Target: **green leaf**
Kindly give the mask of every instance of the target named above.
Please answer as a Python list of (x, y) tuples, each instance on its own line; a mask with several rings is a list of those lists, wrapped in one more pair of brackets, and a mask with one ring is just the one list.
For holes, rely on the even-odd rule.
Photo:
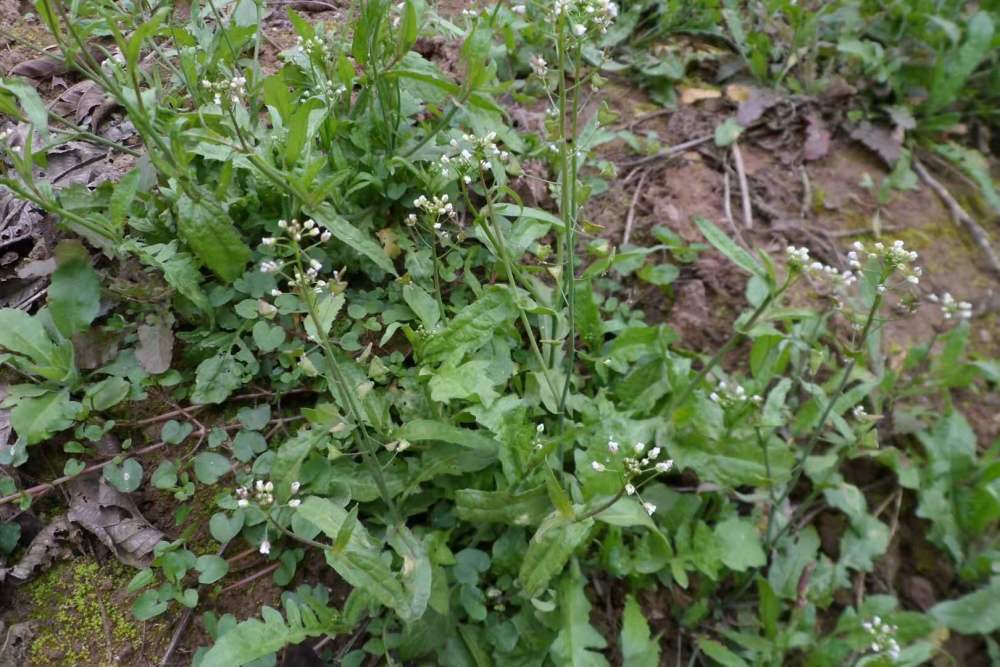
[[(47, 141), (48, 135), (48, 115), (45, 104), (39, 95), (35, 87), (26, 81), (8, 78), (0, 81), (0, 89), (14, 95), (18, 101), (26, 119), (39, 134), (43, 141)], [(20, 116), (15, 110), (5, 103), (0, 111), (14, 117)]]
[(101, 411), (106, 410), (118, 404), (130, 394), (131, 384), (122, 377), (109, 377), (87, 388), (86, 395), (94, 411)]
[(0, 310), (0, 350), (15, 354), (14, 362), (26, 372), (39, 375), (49, 380), (65, 380), (75, 373), (73, 349), (69, 342), (54, 342), (38, 317), (33, 317), (19, 309), (5, 308)]
[(550, 580), (561, 571), (578, 546), (586, 539), (594, 522), (592, 518), (581, 520), (566, 519), (558, 510), (549, 515), (538, 528), (530, 541), (521, 564), (518, 577), (525, 595), (530, 598), (535, 597), (544, 592)]
[(100, 280), (91, 265), (89, 254), (80, 241), (64, 241), (59, 243), (55, 251), (58, 267), (52, 275), (52, 279), (47, 295), (49, 307), (53, 321), (61, 333), (67, 337), (87, 329), (100, 310)]
[(623, 614), (620, 641), (623, 660), (622, 667), (657, 667), (660, 663), (660, 650), (659, 643), (651, 638), (649, 626), (635, 597), (630, 594), (626, 598)]
[[(348, 584), (363, 590), (380, 603), (395, 611), (404, 622), (412, 622), (422, 615), (429, 597), (429, 580), (426, 599), (421, 600), (411, 596), (400, 577), (395, 574), (381, 557), (381, 553), (362, 524), (358, 523), (354, 527), (345, 547), (338, 552), (332, 549), (326, 551), (327, 562)], [(336, 540), (344, 523), (348, 518), (348, 512), (326, 499), (313, 496), (305, 499), (297, 511), (297, 515), (317, 527), (332, 540)], [(416, 539), (409, 535), (410, 540)]]
[(177, 224), (179, 235), (188, 245), (199, 259), (223, 281), (232, 282), (242, 275), (245, 267), (251, 256), (250, 248), (245, 244), (239, 232), (230, 219), (210, 211), (202, 205), (192, 201), (186, 196), (180, 196), (177, 205)]
[(315, 605), (300, 605), (291, 599), (285, 601), (286, 621), (278, 611), (268, 606), (261, 607), (262, 621), (254, 618), (241, 622), (220, 636), (199, 663), (199, 667), (238, 667), (272, 655), (287, 645), (298, 644), (308, 638), (337, 633), (337, 617), (334, 611), (327, 608), (319, 608)]
[(167, 610), (168, 606), (165, 601), (161, 601), (156, 590), (147, 590), (134, 601), (132, 611), (137, 620), (142, 621), (147, 621), (161, 614)]
[(610, 664), (599, 651), (607, 647), (607, 642), (590, 623), (589, 619), (591, 607), (584, 590), (585, 581), (580, 572), (578, 564), (574, 562), (570, 572), (561, 580), (559, 588), (559, 601), (560, 629), (550, 649), (551, 656), (555, 665), (575, 667), (606, 667)]
[(423, 289), (413, 283), (405, 284), (402, 290), (403, 297), (408, 306), (416, 314), (425, 330), (430, 332), (435, 329), (441, 317), (441, 312), (437, 301)]
[(591, 280), (576, 280), (574, 284), (574, 295), (576, 310), (576, 322), (580, 337), (592, 353), (600, 355), (604, 342), (604, 329), (596, 296)]
[(20, 437), (24, 438), (29, 446), (47, 439), (53, 435), (72, 426), (80, 410), (80, 404), (71, 400), (69, 390), (49, 391), (35, 397), (21, 397), (10, 413), (10, 424)]
[(925, 107), (929, 113), (934, 113), (943, 109), (959, 98), (960, 92), (970, 77), (989, 54), (992, 47), (994, 28), (993, 20), (987, 11), (979, 11), (969, 19), (966, 39), (958, 50), (951, 53), (939, 55)]
[(255, 343), (261, 352), (268, 353), (274, 351), (284, 343), (286, 335), (284, 329), (280, 326), (276, 325), (272, 325), (263, 320), (259, 320), (253, 325), (252, 334)]
[(258, 431), (263, 429), (270, 422), (271, 416), (271, 406), (265, 402), (260, 405), (255, 407), (243, 407), (238, 410), (237, 415), (237, 419), (244, 428)]
[(740, 136), (744, 129), (734, 118), (729, 118), (717, 126), (714, 135), (715, 144), (720, 147), (731, 146)]
[(196, 568), (199, 572), (198, 582), (205, 585), (214, 583), (226, 575), (229, 570), (229, 563), (224, 559), (215, 555), (210, 554), (200, 556), (196, 562)]
[(197, 368), (196, 375), (195, 387), (191, 397), (192, 402), (198, 404), (215, 404), (222, 403), (238, 388), (243, 385), (243, 366), (229, 354), (221, 354), (209, 358), (201, 362)]
[(394, 276), (397, 275), (391, 259), (386, 254), (382, 246), (370, 236), (337, 214), (329, 203), (324, 202), (316, 206), (310, 207), (307, 212), (314, 220), (324, 228), (330, 231), (334, 238), (371, 260), (384, 271)]
[(736, 517), (731, 517), (716, 525), (714, 533), (722, 545), (721, 559), (724, 564), (733, 570), (742, 572), (753, 567), (759, 567), (765, 565), (767, 560), (761, 545), (759, 536), (754, 526), (749, 522)]
[(449, 359), (459, 360), (467, 353), (477, 350), (495, 337), (499, 328), (506, 322), (514, 318), (516, 312), (510, 291), (506, 287), (494, 286), (484, 290), (483, 295), (476, 301), (462, 309), (441, 331), (429, 337), (421, 350), (425, 362), (433, 364)]
[(201, 452), (194, 458), (194, 469), (197, 479), (204, 484), (215, 484), (220, 478), (228, 473), (232, 464), (227, 457), (215, 452)]
[(739, 655), (734, 653), (718, 642), (704, 637), (699, 637), (697, 641), (698, 646), (703, 653), (718, 664), (724, 667), (750, 667)]
[(238, 535), (244, 524), (245, 516), (242, 511), (237, 511), (230, 517), (224, 512), (218, 512), (212, 515), (209, 522), (209, 529), (212, 536), (215, 540), (223, 544), (228, 542)]
[(311, 315), (307, 316), (305, 322), (305, 331), (314, 342), (321, 342), (326, 339), (335, 320), (345, 301), (344, 293), (335, 295), (328, 295), (318, 302), (316, 309), (317, 322), (314, 321)]
[(767, 281), (768, 277), (766, 271), (756, 260), (752, 255), (732, 241), (726, 234), (715, 225), (704, 218), (696, 217), (694, 221), (700, 231), (711, 244), (721, 253), (742, 269)]
[(167, 283), (201, 310), (211, 315), (212, 309), (207, 297), (200, 285), (201, 275), (192, 256), (185, 252), (178, 251), (176, 240), (166, 244), (143, 245), (131, 239), (126, 239), (121, 245), (123, 251), (135, 253), (144, 263), (161, 271)]
[(129, 493), (138, 489), (141, 484), (143, 476), (143, 470), (141, 465), (134, 459), (128, 458), (120, 465), (112, 463), (103, 468), (103, 477), (113, 486), (119, 491), (123, 493)]
[(963, 634), (980, 634), (987, 635), (1000, 629), (1000, 577), (994, 577), (988, 586), (960, 598), (939, 603), (929, 610), (930, 615), (947, 627)]
[(497, 452), (500, 444), (480, 431), (453, 426), (437, 420), (411, 420), (396, 430), (393, 437), (397, 440), (405, 440), (409, 442), (438, 441), (446, 442), (464, 447), (490, 452)]
[(484, 491), (473, 489), (457, 490), (455, 496), (455, 508), (460, 519), (476, 524), (483, 523), (501, 523), (511, 525), (538, 525), (551, 511), (551, 505), (544, 485), (540, 485), (532, 489), (518, 494), (512, 494), (508, 491)]
[(996, 214), (1000, 215), (1000, 194), (997, 190), (992, 177), (988, 161), (980, 152), (953, 142), (945, 144), (930, 144), (934, 151), (951, 161), (975, 181), (984, 198)]
[(73, 477), (81, 473), (86, 467), (83, 461), (75, 458), (69, 458), (64, 465), (63, 474), (65, 476)]
[(431, 393), (431, 400), (446, 404), (453, 399), (477, 399), (488, 409), (499, 395), (494, 389), (494, 382), (489, 376), (487, 372), (491, 365), (490, 361), (480, 360), (473, 360), (456, 367), (448, 363), (444, 364), (431, 378), (428, 385)]

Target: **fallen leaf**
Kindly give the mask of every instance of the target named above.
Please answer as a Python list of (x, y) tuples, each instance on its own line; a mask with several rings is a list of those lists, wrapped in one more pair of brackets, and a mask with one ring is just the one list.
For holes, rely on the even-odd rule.
[(888, 166), (892, 167), (900, 157), (902, 149), (902, 142), (900, 137), (887, 127), (864, 122), (851, 131), (850, 136), (878, 154)]
[(68, 557), (73, 554), (67, 542), (79, 543), (79, 531), (64, 515), (53, 520), (41, 531), (35, 536), (24, 555), (17, 564), (9, 568), (0, 568), (0, 583), (4, 583), (9, 577), (17, 583), (24, 583), (38, 574), (37, 570), (57, 559)]
[(722, 94), (718, 89), (711, 89), (688, 87), (679, 87), (681, 104), (686, 105), (691, 105), (703, 100), (720, 98)]
[(396, 241), (396, 234), (394, 230), (388, 227), (377, 231), (376, 235), (383, 247), (384, 251), (392, 260), (399, 256), (401, 250)]
[(163, 373), (170, 368), (174, 339), (170, 325), (158, 319), (151, 324), (145, 324), (139, 327), (138, 331), (139, 343), (135, 351), (136, 357), (142, 367), (151, 374)]
[(4, 638), (0, 646), (0, 667), (13, 667), (28, 664), (29, 660), (29, 653), (36, 630), (36, 621), (27, 621), (8, 626), (0, 620), (0, 637)]
[(15, 66), (10, 70), (9, 74), (13, 76), (19, 76), (39, 80), (46, 79), (61, 74), (67, 73), (69, 69), (63, 61), (47, 57), (40, 57), (22, 62)]
[(748, 127), (761, 118), (766, 111), (780, 102), (782, 98), (776, 93), (765, 89), (753, 88), (747, 100), (741, 103), (738, 108), (736, 118), (737, 122), (744, 127)]
[(828, 154), (830, 147), (831, 137), (831, 133), (821, 118), (815, 115), (809, 115), (806, 119), (807, 123), (806, 132), (806, 139), (803, 150), (803, 159), (807, 161), (811, 161), (820, 159)]
[(748, 101), (753, 93), (753, 89), (752, 87), (740, 84), (730, 84), (725, 87), (725, 94), (726, 98), (734, 102), (741, 103)]
[(141, 514), (129, 496), (121, 493), (106, 483), (102, 477), (92, 475), (74, 481), (67, 485), (71, 497), (68, 518), (91, 533), (115, 554), (121, 562), (134, 567), (145, 567), (148, 563), (148, 557), (157, 543), (163, 539), (163, 533), (149, 523)]
[(23, 280), (35, 278), (48, 277), (56, 268), (56, 262), (54, 258), (31, 261), (19, 267), (16, 272), (18, 277)]
[(75, 363), (78, 368), (86, 370), (96, 369), (114, 360), (118, 355), (120, 339), (120, 335), (113, 331), (109, 331), (99, 328), (93, 328), (73, 335), (72, 339), (75, 355)]

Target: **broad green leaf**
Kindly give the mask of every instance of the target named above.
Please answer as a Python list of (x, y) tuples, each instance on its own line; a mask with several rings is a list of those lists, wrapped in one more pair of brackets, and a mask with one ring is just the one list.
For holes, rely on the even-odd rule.
[(210, 211), (203, 205), (193, 202), (185, 195), (178, 199), (177, 208), (178, 219), (177, 223), (179, 235), (188, 245), (199, 259), (223, 281), (232, 282), (242, 275), (245, 267), (251, 256), (250, 249), (231, 220)]
[(523, 592), (530, 599), (544, 592), (550, 580), (563, 569), (570, 557), (586, 538), (594, 522), (592, 518), (581, 520), (566, 519), (558, 510), (549, 515), (538, 528), (532, 538), (525, 553), (520, 567), (519, 576)]
[[(354, 587), (362, 589), (380, 603), (395, 611), (404, 622), (412, 622), (422, 615), (427, 599), (415, 600), (404, 585), (403, 580), (392, 571), (381, 556), (381, 551), (375, 544), (362, 524), (358, 523), (354, 527), (346, 546), (338, 552), (332, 549), (326, 550), (326, 560), (342, 578)], [(296, 512), (298, 516), (317, 527), (332, 540), (336, 540), (348, 516), (348, 512), (326, 499), (312, 496), (305, 500)], [(429, 599), (429, 587), (426, 593)], [(407, 539), (414, 539), (411, 534)]]
[(320, 342), (326, 339), (335, 320), (345, 301), (345, 297), (344, 294), (328, 295), (319, 301), (316, 307), (318, 323), (314, 321), (311, 315), (305, 319), (305, 331), (313, 341)]
[(996, 214), (1000, 215), (1000, 197), (991, 175), (989, 163), (980, 152), (953, 142), (945, 144), (930, 144), (934, 151), (951, 161), (975, 181), (984, 198)]
[(715, 145), (721, 147), (727, 147), (734, 143), (740, 136), (744, 129), (734, 118), (729, 118), (717, 126), (714, 135)]
[(639, 605), (634, 596), (630, 594), (626, 598), (622, 619), (622, 627), (620, 639), (620, 643), (623, 660), (622, 667), (657, 667), (660, 663), (660, 650), (659, 643), (651, 638), (649, 625)]
[(402, 290), (403, 297), (409, 307), (416, 314), (425, 330), (431, 333), (436, 328), (441, 316), (441, 311), (437, 301), (423, 289), (413, 283), (405, 284)]
[(460, 519), (474, 523), (501, 523), (511, 525), (537, 525), (550, 513), (552, 508), (545, 487), (541, 485), (516, 495), (506, 491), (486, 491), (467, 489), (457, 491), (455, 495), (455, 508)]
[[(8, 78), (0, 81), (0, 89), (15, 96), (25, 117), (34, 130), (38, 132), (44, 142), (48, 137), (48, 115), (45, 104), (39, 95), (35, 87), (26, 81)], [(0, 111), (13, 117), (18, 117), (17, 109), (5, 103), (0, 106)]]
[(607, 642), (589, 621), (591, 606), (584, 591), (585, 581), (580, 572), (579, 566), (574, 562), (569, 572), (562, 579), (559, 586), (559, 610), (560, 622), (559, 631), (550, 649), (550, 653), (556, 665), (571, 667), (606, 667), (610, 664), (599, 651), (607, 647)]
[(324, 228), (330, 231), (334, 238), (368, 258), (384, 271), (393, 276), (397, 275), (391, 259), (386, 254), (382, 246), (368, 234), (338, 215), (329, 203), (325, 202), (309, 208), (307, 212), (314, 220)]
[(65, 380), (75, 373), (73, 362), (73, 347), (66, 341), (54, 342), (38, 317), (34, 317), (19, 309), (5, 308), (0, 310), (0, 351), (13, 352), (15, 363), (26, 372), (39, 375), (49, 380)]
[(61, 333), (67, 337), (87, 329), (99, 312), (101, 291), (99, 278), (91, 265), (89, 254), (80, 241), (63, 241), (56, 247), (55, 255), (59, 266), (52, 275), (52, 279), (47, 295), (49, 307), (53, 321)]
[(199, 556), (196, 562), (196, 568), (199, 573), (198, 582), (204, 585), (211, 584), (217, 581), (226, 575), (229, 570), (228, 562), (224, 559), (218, 556), (211, 554)]
[(508, 321), (514, 318), (516, 312), (510, 291), (504, 287), (494, 286), (485, 290), (479, 299), (461, 310), (440, 332), (431, 335), (422, 348), (422, 354), (425, 361), (432, 364), (449, 359), (459, 359), (467, 353), (480, 348), (495, 337), (499, 328)]
[(276, 653), (286, 646), (300, 643), (308, 638), (336, 634), (338, 630), (338, 618), (335, 612), (329, 609), (318, 609), (314, 606), (299, 605), (293, 600), (287, 600), (285, 604), (287, 622), (278, 611), (265, 605), (261, 610), (263, 621), (254, 618), (241, 622), (220, 636), (199, 663), (199, 667), (238, 667)]
[(221, 354), (208, 358), (200, 363), (196, 372), (195, 387), (191, 397), (192, 402), (199, 404), (217, 404), (226, 400), (232, 392), (243, 384), (243, 366), (231, 356), (227, 354)]
[(72, 426), (81, 408), (80, 404), (71, 400), (69, 390), (49, 391), (35, 397), (21, 397), (10, 413), (10, 424), (20, 437), (24, 438), (29, 445), (35, 444), (47, 439), (55, 434)]
[(409, 442), (442, 441), (469, 448), (490, 452), (497, 452), (500, 445), (494, 440), (480, 431), (458, 427), (434, 420), (414, 420), (407, 423), (396, 430), (393, 437), (398, 440), (405, 440)]
[(120, 464), (111, 463), (103, 468), (103, 477), (113, 486), (119, 491), (123, 493), (129, 493), (138, 489), (141, 484), (143, 477), (143, 470), (141, 465), (134, 459), (130, 458), (125, 460)]
[(464, 399), (469, 400), (476, 399), (488, 409), (499, 395), (494, 389), (494, 382), (489, 376), (487, 372), (491, 364), (484, 360), (473, 360), (457, 366), (447, 363), (440, 367), (431, 378), (428, 384), (432, 401), (446, 404), (455, 399)]
[(766, 564), (767, 559), (760, 542), (760, 537), (755, 527), (749, 522), (737, 517), (732, 517), (717, 524), (714, 531), (722, 546), (722, 562), (728, 567), (733, 570), (742, 572), (753, 567), (759, 567)]
[[(272, 352), (283, 344), (286, 336), (285, 331), (281, 326), (276, 325), (272, 325), (263, 320), (259, 320), (253, 325), (252, 334), (255, 343), (261, 352), (267, 353)], [(312, 324), (311, 319), (307, 321), (307, 327)]]
[(238, 535), (243, 526), (245, 519), (244, 511), (237, 511), (230, 517), (224, 512), (218, 512), (212, 515), (209, 522), (209, 529), (211, 534), (214, 539), (224, 545)]
[(970, 77), (988, 55), (992, 47), (995, 26), (989, 12), (984, 10), (976, 13), (968, 21), (966, 39), (956, 52), (939, 55), (925, 107), (929, 113), (940, 111), (952, 103), (959, 97), (959, 93)]
[(735, 653), (731, 651), (717, 641), (703, 637), (699, 637), (697, 641), (698, 646), (705, 655), (723, 667), (750, 667), (748, 663)]
[(929, 610), (930, 615), (947, 627), (963, 634), (990, 634), (1000, 629), (1000, 577), (994, 577), (986, 587), (957, 599), (938, 603)]
[(701, 232), (709, 242), (721, 253), (742, 269), (751, 274), (760, 277), (766, 281), (768, 278), (766, 270), (761, 266), (753, 256), (734, 242), (718, 227), (704, 218), (696, 217), (694, 221)]
[(231, 463), (227, 457), (215, 452), (201, 452), (194, 458), (194, 469), (197, 479), (203, 484), (214, 484), (223, 476), (229, 472)]
[(200, 285), (201, 276), (194, 259), (189, 253), (178, 251), (176, 240), (166, 244), (143, 245), (131, 239), (126, 239), (121, 246), (123, 251), (135, 253), (144, 263), (161, 271), (167, 283), (203, 311), (210, 314), (212, 310), (207, 298)]
[(132, 609), (133, 613), (137, 620), (142, 621), (147, 621), (157, 616), (167, 610), (168, 606), (167, 602), (160, 600), (157, 590), (147, 590), (134, 601)]
[(599, 307), (593, 287), (592, 282), (588, 280), (577, 280), (574, 284), (575, 288), (574, 297), (575, 301), (577, 329), (581, 338), (593, 354), (600, 354), (604, 343), (604, 332)]
[(130, 394), (131, 384), (123, 378), (112, 376), (92, 385), (86, 390), (86, 397), (90, 402), (91, 408), (96, 411), (106, 410), (118, 404)]

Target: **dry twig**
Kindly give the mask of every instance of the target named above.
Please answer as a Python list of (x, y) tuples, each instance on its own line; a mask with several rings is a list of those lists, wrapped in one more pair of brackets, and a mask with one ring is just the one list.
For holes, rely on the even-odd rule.
[(749, 229), (753, 226), (752, 208), (748, 183), (745, 170), (742, 154), (737, 143), (733, 143), (732, 148), (732, 153), (735, 167), (740, 188), (744, 223), (745, 227)]
[(628, 244), (633, 226), (637, 204), (642, 192), (645, 181), (649, 173), (649, 170), (643, 170), (633, 196), (630, 207), (627, 214), (622, 243), (623, 246)]

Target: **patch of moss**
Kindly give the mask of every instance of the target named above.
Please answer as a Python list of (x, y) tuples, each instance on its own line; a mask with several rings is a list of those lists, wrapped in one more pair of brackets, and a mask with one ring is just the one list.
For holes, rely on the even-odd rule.
[(116, 664), (115, 657), (141, 642), (141, 630), (121, 594), (133, 574), (128, 568), (116, 562), (101, 565), (92, 561), (78, 561), (57, 566), (31, 584), (26, 592), (32, 604), (31, 619), (39, 629), (29, 651), (31, 665), (67, 666)]

